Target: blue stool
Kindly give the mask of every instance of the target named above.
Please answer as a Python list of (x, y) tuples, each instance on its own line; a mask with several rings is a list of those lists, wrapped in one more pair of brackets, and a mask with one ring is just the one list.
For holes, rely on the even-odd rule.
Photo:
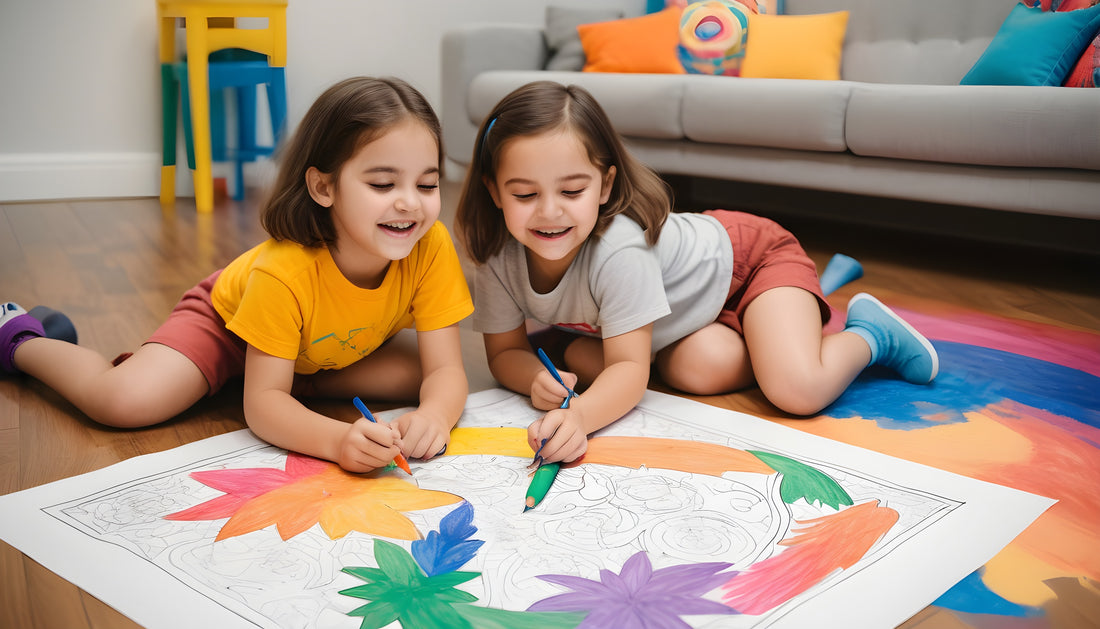
[[(208, 72), (211, 101), (210, 108), (212, 161), (217, 162), (234, 161), (236, 183), (233, 198), (239, 201), (244, 199), (243, 163), (254, 161), (259, 157), (272, 155), (285, 133), (287, 110), (285, 68), (269, 66), (264, 55), (242, 50), (231, 49), (211, 53)], [(193, 170), (195, 166), (194, 147), (187, 74), (187, 62), (162, 63), (162, 75), (164, 118), (164, 165), (175, 165), (176, 139), (175, 135), (176, 103), (182, 100), (184, 129), (189, 167)], [(256, 88), (259, 84), (265, 86), (269, 105), (274, 142), (268, 146), (259, 145), (256, 138), (257, 101)], [(231, 150), (227, 148), (226, 117), (222, 89), (234, 88), (238, 115), (236, 147)]]

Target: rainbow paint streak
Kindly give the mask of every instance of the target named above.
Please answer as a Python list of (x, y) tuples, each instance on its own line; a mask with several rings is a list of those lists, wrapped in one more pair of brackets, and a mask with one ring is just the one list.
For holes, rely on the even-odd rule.
[[(959, 619), (967, 624), (981, 623), (966, 614), (1005, 616), (1045, 616), (1050, 623), (1067, 617), (1057, 609), (1100, 607), (1100, 529), (1100, 380), (1100, 334), (1005, 318), (913, 300), (914, 309), (893, 308), (932, 341), (940, 355), (941, 372), (932, 386), (914, 387), (887, 373), (868, 370), (819, 418), (812, 421), (778, 420), (791, 427), (980, 479), (1056, 498), (1060, 501), (985, 566), (944, 595), (936, 604), (963, 614)], [(1058, 599), (1073, 595), (1073, 602)], [(1078, 584), (1075, 588), (1052, 585)]]

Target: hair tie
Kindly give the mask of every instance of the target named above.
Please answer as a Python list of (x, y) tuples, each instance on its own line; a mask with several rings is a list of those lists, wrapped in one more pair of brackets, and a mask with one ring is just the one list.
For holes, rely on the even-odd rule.
[(484, 150), (487, 142), (487, 139), (491, 130), (497, 121), (497, 117), (493, 117), (495, 118), (491, 119), (485, 130), (482, 141), (482, 150)]

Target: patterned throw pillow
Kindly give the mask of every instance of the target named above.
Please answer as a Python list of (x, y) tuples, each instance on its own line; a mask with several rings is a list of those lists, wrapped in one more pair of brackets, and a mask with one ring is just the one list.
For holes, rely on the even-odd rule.
[[(1100, 32), (1098, 32), (1087, 47), (1064, 81), (1062, 86), (1071, 87), (1096, 87), (1100, 82)], [(1038, 7), (1045, 11), (1070, 11), (1084, 9), (1097, 4), (1100, 0), (1023, 0), (1023, 4), (1033, 8)]]
[(680, 18), (678, 57), (685, 70), (690, 73), (713, 75), (738, 76), (744, 55), (748, 32), (748, 13), (763, 13), (755, 0), (705, 0), (687, 5)]

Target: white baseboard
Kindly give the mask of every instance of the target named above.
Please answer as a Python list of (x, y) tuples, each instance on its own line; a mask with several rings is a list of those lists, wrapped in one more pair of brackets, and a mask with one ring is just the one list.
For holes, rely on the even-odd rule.
[(157, 153), (133, 153), (92, 153), (0, 154), (0, 202), (85, 198), (154, 197), (159, 195), (161, 155)]

